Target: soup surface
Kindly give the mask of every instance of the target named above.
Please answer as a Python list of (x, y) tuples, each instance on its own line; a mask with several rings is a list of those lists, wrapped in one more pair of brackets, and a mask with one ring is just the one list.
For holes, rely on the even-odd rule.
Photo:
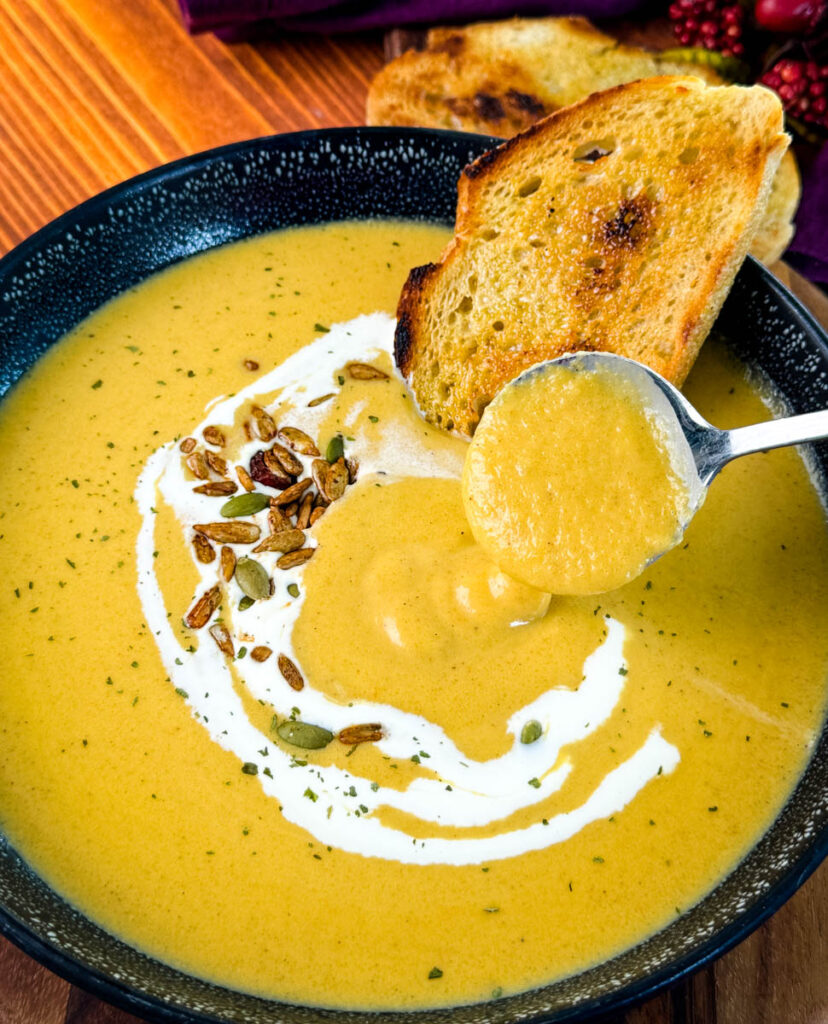
[[(631, 583), (600, 598), (551, 597), (502, 574), (474, 542), (462, 508), (460, 474), (467, 444), (424, 425), (389, 358), (396, 298), (409, 267), (435, 258), (448, 233), (424, 225), (365, 223), (296, 229), (212, 251), (160, 274), (109, 303), (48, 353), (0, 406), (0, 552), (4, 582), (0, 590), (0, 822), (15, 846), (50, 884), (108, 930), (181, 969), (243, 990), (317, 1005), (379, 1008), (421, 1007), (483, 999), (541, 984), (606, 958), (662, 927), (698, 900), (748, 850), (777, 812), (802, 769), (822, 723), (828, 644), (825, 629), (828, 550), (823, 509), (800, 456), (790, 449), (744, 459), (725, 469), (680, 545)], [(250, 468), (267, 424), (253, 408), (306, 433), (322, 454), (360, 460), (306, 535), (311, 559), (279, 569), (280, 551), (253, 552), (272, 526), (271, 509), (222, 516), (227, 497), (198, 493), (192, 454)], [(770, 415), (741, 367), (710, 342), (687, 385), (688, 396), (712, 422), (728, 428)], [(259, 543), (211, 539), (194, 526), (244, 523)], [(217, 585), (222, 604), (201, 627), (192, 610)], [(259, 570), (237, 571), (244, 558), (273, 580), (273, 596), (254, 586)], [(308, 724), (319, 728), (313, 749), (293, 743)], [(369, 742), (348, 742), (348, 728), (375, 726)], [(237, 573), (226, 581), (221, 547), (231, 550)], [(207, 426), (221, 431), (222, 445), (204, 438)], [(282, 653), (302, 679), (278, 668)], [(307, 477), (315, 456), (298, 453)], [(281, 493), (254, 481), (255, 493)]]

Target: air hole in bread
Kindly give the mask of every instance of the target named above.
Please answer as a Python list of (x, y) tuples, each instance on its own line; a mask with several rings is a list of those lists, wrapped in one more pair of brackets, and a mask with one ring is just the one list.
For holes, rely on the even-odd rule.
[(535, 175), (525, 181), (518, 189), (518, 197), (525, 198), (537, 191), (542, 183), (542, 180), (539, 176)]
[(573, 160), (576, 162), (587, 163), (593, 163), (600, 159), (609, 155), (616, 149), (616, 142), (614, 138), (609, 137), (605, 138), (587, 141), (579, 145), (575, 150), (573, 154)]
[(493, 322), (492, 327), (494, 331), (499, 332), (504, 330), (504, 322), (501, 320), (497, 320)]
[(529, 245), (535, 248), (542, 248), (545, 244), (544, 240), (536, 235), (534, 235), (529, 238)]
[(592, 269), (601, 269), (604, 265), (604, 259), (599, 256), (595, 255), (586, 258), (584, 262), (586, 267)]
[(457, 307), (459, 313), (464, 314), (471, 312), (473, 305), (473, 298), (469, 295), (465, 295)]
[(480, 237), (483, 241), (490, 241), (495, 239), (499, 236), (499, 232), (496, 230), (491, 228), (487, 228), (481, 232)]
[(468, 284), (469, 290), (472, 295), (476, 292), (478, 284), (478, 279), (476, 275), (471, 275), (468, 279)]
[(687, 165), (694, 163), (698, 158), (700, 152), (698, 147), (694, 146), (687, 147), (680, 153), (678, 158), (680, 163)]

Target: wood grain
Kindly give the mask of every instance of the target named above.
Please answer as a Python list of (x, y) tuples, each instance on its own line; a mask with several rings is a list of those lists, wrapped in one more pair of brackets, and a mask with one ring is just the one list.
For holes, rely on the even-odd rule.
[[(300, 129), (362, 123), (367, 84), (384, 61), (380, 36), (275, 38), (251, 44), (226, 45), (211, 36), (190, 39), (182, 29), (174, 0), (0, 0), (0, 254), (89, 195), (153, 166), (199, 150), (253, 136)], [(673, 989), (614, 1019), (613, 1024), (828, 1024), (828, 865), (824, 865), (784, 908), (733, 952)], [(0, 939), (0, 1024), (132, 1024), (136, 1019), (61, 980)], [(780, 263), (774, 270), (828, 326), (828, 298)]]

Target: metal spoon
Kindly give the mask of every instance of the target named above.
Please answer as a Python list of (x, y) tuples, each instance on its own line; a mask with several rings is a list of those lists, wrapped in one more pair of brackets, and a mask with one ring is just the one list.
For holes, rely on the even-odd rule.
[[(730, 430), (718, 429), (705, 420), (679, 390), (654, 370), (631, 359), (608, 353), (574, 353), (554, 361), (562, 364), (576, 362), (585, 369), (604, 370), (622, 374), (638, 388), (644, 400), (660, 418), (668, 433), (690, 495), (689, 511), (685, 527), (699, 508), (713, 479), (726, 464), (738, 457), (775, 448), (828, 438), (828, 409), (768, 421)], [(528, 372), (542, 371), (543, 363)]]

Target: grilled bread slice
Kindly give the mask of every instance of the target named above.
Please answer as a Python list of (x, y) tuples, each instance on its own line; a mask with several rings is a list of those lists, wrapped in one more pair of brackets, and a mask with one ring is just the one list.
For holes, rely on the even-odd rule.
[[(367, 99), (367, 124), (405, 125), (455, 129), (511, 137), (553, 111), (584, 99), (588, 94), (643, 77), (689, 73), (712, 84), (724, 84), (714, 68), (661, 56), (656, 52), (622, 44), (579, 17), (515, 19), (429, 30), (424, 51), (408, 51), (384, 67), (373, 80)], [(799, 180), (794, 156), (788, 152), (782, 163), (768, 210), (750, 252), (768, 265), (780, 257), (793, 234), (792, 220), (799, 200)]]
[(765, 210), (774, 174), (788, 143), (778, 97), (762, 87), (713, 87), (693, 77), (658, 77), (618, 86), (557, 112), (466, 167), (459, 181), (455, 234), (438, 263), (413, 269), (400, 297), (394, 356), (428, 421), (471, 436), (486, 405), (504, 384), (533, 364), (575, 350), (607, 350), (644, 362), (678, 385), (684, 380), (741, 264)]

